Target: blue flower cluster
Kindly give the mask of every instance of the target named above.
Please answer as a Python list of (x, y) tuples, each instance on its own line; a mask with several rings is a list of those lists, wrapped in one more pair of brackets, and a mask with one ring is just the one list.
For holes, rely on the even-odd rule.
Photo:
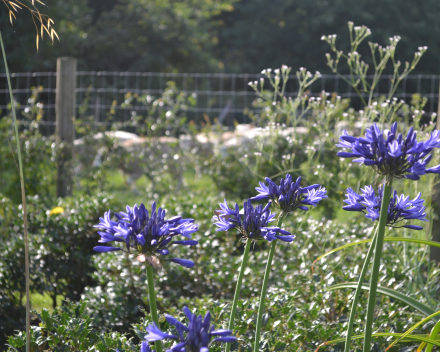
[(142, 341), (141, 345), (140, 352), (155, 352), (155, 350), (151, 350), (147, 341)]
[[(126, 206), (126, 213), (122, 212), (114, 214), (118, 221), (112, 221), (110, 210), (104, 214), (104, 218), (100, 218), (100, 224), (93, 226), (105, 230), (99, 232), (101, 238), (99, 243), (117, 242), (121, 242), (125, 243), (126, 249), (130, 254), (133, 250), (136, 255), (144, 255), (147, 260), (152, 264), (160, 257), (167, 256), (171, 245), (186, 245), (191, 246), (199, 243), (191, 239), (191, 234), (198, 230), (198, 226), (194, 224), (194, 219), (184, 219), (180, 216), (176, 216), (169, 219), (165, 220), (166, 211), (161, 208), (156, 209), (156, 203), (152, 202), (151, 217), (149, 212), (142, 203), (139, 207), (136, 204), (133, 208)], [(169, 260), (185, 267), (194, 267), (194, 262), (185, 259), (171, 258)], [(104, 252), (124, 250), (123, 248), (110, 246), (95, 246), (94, 250), (100, 252)], [(172, 241), (176, 235), (181, 235), (189, 239), (183, 240)]]
[[(417, 197), (411, 200), (403, 195), (398, 196), (396, 190), (394, 190), (388, 209), (387, 225), (392, 227), (404, 220), (418, 220), (427, 221), (425, 211), (426, 207), (423, 206), (424, 201), (421, 197), (421, 193), (418, 194)], [(383, 194), (383, 187), (379, 187), (378, 195), (376, 196), (375, 191), (372, 186), (366, 186), (365, 188), (361, 189), (362, 195), (357, 194), (354, 190), (348, 187), (346, 196), (347, 198), (344, 202), (349, 205), (343, 207), (344, 210), (351, 211), (357, 211), (365, 213), (367, 218), (370, 218), (373, 222), (379, 219)], [(422, 226), (410, 225), (403, 225), (403, 227), (416, 230), (421, 230)]]
[(226, 200), (219, 205), (221, 209), (217, 210), (218, 217), (215, 220), (219, 220), (214, 224), (218, 227), (217, 231), (227, 231), (235, 228), (245, 237), (251, 240), (263, 240), (271, 241), (277, 239), (287, 242), (292, 242), (294, 239), (290, 232), (284, 230), (278, 227), (272, 227), (268, 226), (270, 222), (274, 221), (276, 215), (269, 210), (271, 203), (270, 201), (263, 209), (263, 205), (259, 205), (254, 208), (249, 199), (243, 205), (244, 211), (241, 215), (238, 204), (235, 204), (235, 209), (229, 208)]
[(337, 146), (343, 148), (349, 148), (352, 152), (339, 152), (337, 155), (344, 158), (357, 158), (352, 161), (361, 163), (373, 167), (378, 174), (390, 177), (403, 178), (417, 180), (426, 173), (440, 173), (440, 165), (430, 168), (425, 168), (432, 158), (431, 151), (435, 148), (440, 148), (440, 132), (435, 130), (431, 134), (430, 138), (424, 142), (417, 142), (417, 136), (412, 126), (405, 139), (401, 133), (397, 133), (397, 121), (392, 125), (390, 130), (385, 133), (375, 124), (366, 129), (365, 137), (358, 138), (351, 136), (344, 130), (340, 137), (341, 141)]
[[(210, 345), (214, 342), (232, 342), (236, 340), (236, 337), (230, 335), (233, 333), (229, 330), (214, 330), (214, 325), (211, 325), (211, 316), (210, 312), (207, 312), (204, 318), (200, 315), (192, 314), (190, 310), (185, 306), (183, 310), (189, 321), (189, 325), (185, 326), (172, 316), (167, 315), (166, 318), (167, 322), (175, 326), (178, 334), (178, 336), (165, 333), (160, 330), (154, 323), (146, 328), (148, 334), (143, 338), (150, 342), (168, 339), (178, 339), (179, 343), (171, 347), (167, 352), (209, 352)], [(145, 350), (140, 352), (149, 352), (145, 346)], [(186, 338), (184, 333), (184, 332), (186, 332)]]
[(270, 199), (285, 213), (291, 212), (298, 208), (306, 211), (310, 209), (306, 206), (316, 206), (322, 199), (329, 198), (326, 194), (326, 189), (317, 184), (312, 185), (305, 187), (300, 187), (301, 177), (298, 177), (296, 181), (293, 181), (291, 174), (287, 174), (285, 178), (281, 180), (279, 186), (269, 178), (265, 177), (265, 181), (269, 184), (267, 185), (260, 181), (260, 187), (255, 188), (260, 194), (250, 199), (255, 201), (268, 200)]

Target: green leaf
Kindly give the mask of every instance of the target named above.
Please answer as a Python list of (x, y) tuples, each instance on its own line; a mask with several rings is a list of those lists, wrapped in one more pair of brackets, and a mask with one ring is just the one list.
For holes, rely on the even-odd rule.
[[(384, 295), (390, 296), (403, 302), (417, 310), (423, 314), (427, 316), (434, 315), (435, 311), (423, 304), (414, 299), (392, 289), (384, 287), (378, 286), (377, 291), (378, 292)], [(356, 289), (357, 285), (357, 282), (349, 282), (347, 283), (343, 283), (331, 286), (326, 289), (330, 290), (334, 290), (347, 288), (351, 288)], [(369, 285), (362, 285), (362, 290), (369, 290)], [(436, 315), (434, 320), (438, 321), (439, 319)]]
[[(440, 242), (430, 241), (429, 240), (417, 239), (402, 237), (385, 237), (384, 240), (386, 242), (408, 242), (428, 245), (440, 248)], [(313, 263), (312, 266), (312, 270), (316, 262), (340, 250), (348, 248), (356, 245), (368, 243), (372, 241), (371, 239), (365, 239), (367, 240), (363, 240), (347, 244), (331, 250), (318, 257)]]
[[(403, 339), (398, 342), (403, 342), (420, 341), (432, 344), (440, 347), (440, 341), (432, 340), (428, 338), (424, 337), (429, 335), (408, 335)], [(374, 337), (400, 337), (404, 334), (400, 333), (375, 333), (371, 335)], [(315, 352), (319, 352), (318, 351), (321, 347), (342, 342), (345, 342), (345, 338), (340, 338), (342, 339), (338, 339), (330, 341), (325, 342), (319, 345)], [(359, 339), (363, 339), (365, 335), (356, 335), (351, 338), (352, 340)]]
[(425, 323), (431, 319), (440, 315), (440, 311), (438, 311), (425, 318), (414, 325), (410, 328), (404, 333), (396, 340), (391, 344), (388, 346), (386, 350), (390, 349), (390, 348), (396, 344), (402, 339), (406, 337), (419, 326)]
[(141, 340), (141, 341), (143, 340), (146, 333), (145, 331), (141, 331), (141, 330), (135, 327), (134, 326), (134, 330), (136, 334)]
[[(440, 321), (436, 323), (431, 332), (430, 337), (432, 339), (436, 340), (437, 338), (437, 336), (440, 330)], [(426, 352), (432, 352), (433, 346), (434, 345), (428, 345)], [(417, 350), (421, 350), (420, 348)]]

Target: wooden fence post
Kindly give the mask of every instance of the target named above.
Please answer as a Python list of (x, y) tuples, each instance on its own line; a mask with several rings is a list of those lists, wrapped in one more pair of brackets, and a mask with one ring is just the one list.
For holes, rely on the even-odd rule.
[(75, 134), (73, 122), (76, 111), (75, 107), (76, 103), (76, 97), (75, 93), (76, 83), (76, 77), (77, 59), (69, 57), (62, 57), (57, 59), (56, 96), (56, 127), (57, 149), (57, 197), (64, 197), (72, 194), (72, 169), (73, 143)]

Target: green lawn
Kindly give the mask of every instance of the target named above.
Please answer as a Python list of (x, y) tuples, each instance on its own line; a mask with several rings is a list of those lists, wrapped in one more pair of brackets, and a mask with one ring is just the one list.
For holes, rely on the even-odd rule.
[[(114, 198), (118, 203), (130, 205), (139, 204), (143, 202), (148, 204), (153, 200), (158, 200), (162, 196), (168, 196), (176, 191), (172, 189), (168, 191), (162, 187), (166, 185), (170, 182), (166, 177), (160, 183), (162, 188), (156, 192), (151, 191), (151, 181), (145, 176), (143, 176), (136, 181), (135, 187), (131, 187), (127, 184), (126, 179), (119, 171), (108, 172), (107, 183), (105, 191), (113, 195)], [(186, 192), (202, 193), (207, 196), (217, 194), (218, 190), (211, 177), (207, 175), (203, 175), (198, 178), (193, 170), (189, 170), (184, 173), (183, 187)], [(183, 190), (179, 190), (179, 194), (181, 194)]]
[[(40, 313), (43, 308), (44, 308), (48, 309), (51, 313), (53, 310), (53, 301), (52, 297), (48, 295), (48, 293), (41, 294), (39, 293), (31, 293), (30, 298), (31, 306), (31, 310), (35, 310)], [(61, 305), (64, 299), (64, 295), (57, 295), (57, 306)], [(22, 299), (22, 303), (24, 307), (26, 304), (26, 298), (25, 295)], [(16, 293), (17, 299), (19, 294), (17, 291)]]

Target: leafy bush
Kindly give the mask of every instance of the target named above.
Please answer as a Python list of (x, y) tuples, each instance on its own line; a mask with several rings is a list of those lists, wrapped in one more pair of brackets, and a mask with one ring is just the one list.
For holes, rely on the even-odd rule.
[[(93, 320), (85, 314), (85, 304), (74, 304), (68, 303), (63, 306), (56, 308), (52, 314), (47, 309), (43, 309), (41, 313), (34, 312), (38, 317), (40, 321), (39, 326), (32, 326), (31, 333), (31, 346), (30, 351), (34, 352), (41, 351), (97, 351), (101, 352), (114, 351), (117, 347), (121, 351), (133, 351), (137, 350), (130, 340), (123, 335), (116, 333), (101, 333), (97, 330)], [(25, 351), (26, 341), (26, 334), (22, 332), (18, 332), (17, 334), (9, 337), (8, 342), (9, 347), (8, 351), (12, 352)]]
[[(37, 120), (32, 121), (24, 121), (29, 125), (20, 132), (20, 143), (23, 154), (24, 176), (26, 180), (25, 185), (26, 194), (30, 196), (38, 195), (45, 198), (54, 196), (55, 190), (56, 165), (54, 157), (55, 152), (53, 148), (55, 139), (54, 136), (48, 137), (43, 136), (39, 131), (39, 125)], [(17, 160), (14, 158), (16, 145), (12, 122), (12, 118), (3, 116), (0, 120), (0, 134), (2, 138), (0, 145), (0, 152), (2, 156), (0, 159), (0, 168), (2, 171), (0, 177), (2, 181), (0, 191), (2, 193), (16, 203), (21, 202), (21, 194), (20, 187), (17, 187), (20, 183)], [(11, 149), (14, 154), (12, 156)]]
[[(54, 207), (38, 197), (28, 197), (28, 226), (29, 230), (30, 254), (31, 292), (46, 292), (51, 296), (55, 308), (57, 295), (61, 295), (69, 300), (78, 301), (85, 287), (94, 284), (91, 274), (93, 270), (91, 259), (93, 252), (93, 247), (96, 241), (93, 225), (99, 222), (99, 218), (109, 207), (110, 199), (102, 195), (87, 197), (60, 199), (56, 205), (61, 213), (51, 214), (50, 209)], [(9, 321), (8, 325), (2, 320), (0, 334), (0, 344), (7, 335), (22, 325), (22, 302), (25, 295), (24, 254), (23, 224), (21, 206), (17, 206), (7, 199), (3, 199), (0, 203), (0, 225), (4, 230), (0, 235), (0, 251), (2, 255), (0, 261), (0, 290), (1, 302), (0, 311), (2, 316), (7, 316)]]
[[(288, 350), (313, 350), (321, 343), (341, 335), (349, 313), (351, 291), (328, 291), (327, 287), (339, 283), (356, 280), (360, 269), (357, 265), (362, 262), (363, 254), (357, 247), (333, 254), (316, 264), (313, 273), (311, 267), (315, 259), (325, 251), (353, 241), (368, 238), (371, 230), (364, 221), (358, 221), (356, 215), (344, 223), (309, 218), (306, 213), (287, 219), (285, 227), (298, 237), (293, 243), (280, 245), (276, 253), (270, 287), (277, 287), (270, 291), (269, 304), (261, 347), (261, 351)], [(185, 196), (170, 196), (163, 204), (170, 214), (179, 214), (197, 219), (200, 229), (195, 237), (201, 244), (182, 255), (195, 261), (197, 265), (192, 269), (184, 269), (174, 266), (165, 266), (165, 272), (158, 272), (156, 276), (158, 303), (161, 314), (176, 314), (184, 304), (198, 309), (199, 314), (210, 310), (217, 326), (226, 327), (230, 305), (243, 250), (239, 236), (233, 232), (227, 234), (216, 232), (211, 222), (212, 213), (221, 199), (213, 197), (203, 198), (201, 194), (189, 194)], [(108, 253), (93, 257), (96, 271), (93, 275), (99, 286), (87, 288), (82, 297), (87, 304), (87, 313), (95, 319), (100, 328), (128, 333), (131, 324), (136, 324), (148, 310), (148, 297), (144, 264), (124, 255)], [(257, 242), (252, 248), (248, 269), (245, 274), (236, 329), (241, 352), (251, 350), (256, 319), (256, 308), (267, 252), (267, 244)], [(381, 280), (381, 286), (394, 287), (398, 281), (401, 292), (408, 292), (422, 302), (426, 302), (423, 293), (427, 288), (414, 287), (407, 274), (411, 264), (397, 260), (401, 255), (401, 246), (394, 244), (387, 247), (390, 254), (384, 258)], [(382, 331), (402, 332), (408, 324), (408, 319), (414, 314), (403, 302), (390, 300), (384, 296), (382, 310), (377, 322), (377, 328)], [(143, 323), (137, 325), (137, 330), (145, 332), (145, 325), (150, 321), (148, 316)], [(358, 318), (355, 333), (362, 333), (363, 321)], [(366, 304), (367, 295), (362, 293), (361, 306)], [(162, 320), (162, 328), (167, 329), (168, 325)], [(424, 268), (426, 275), (431, 275), (428, 268)], [(391, 323), (388, 315), (394, 316)]]

